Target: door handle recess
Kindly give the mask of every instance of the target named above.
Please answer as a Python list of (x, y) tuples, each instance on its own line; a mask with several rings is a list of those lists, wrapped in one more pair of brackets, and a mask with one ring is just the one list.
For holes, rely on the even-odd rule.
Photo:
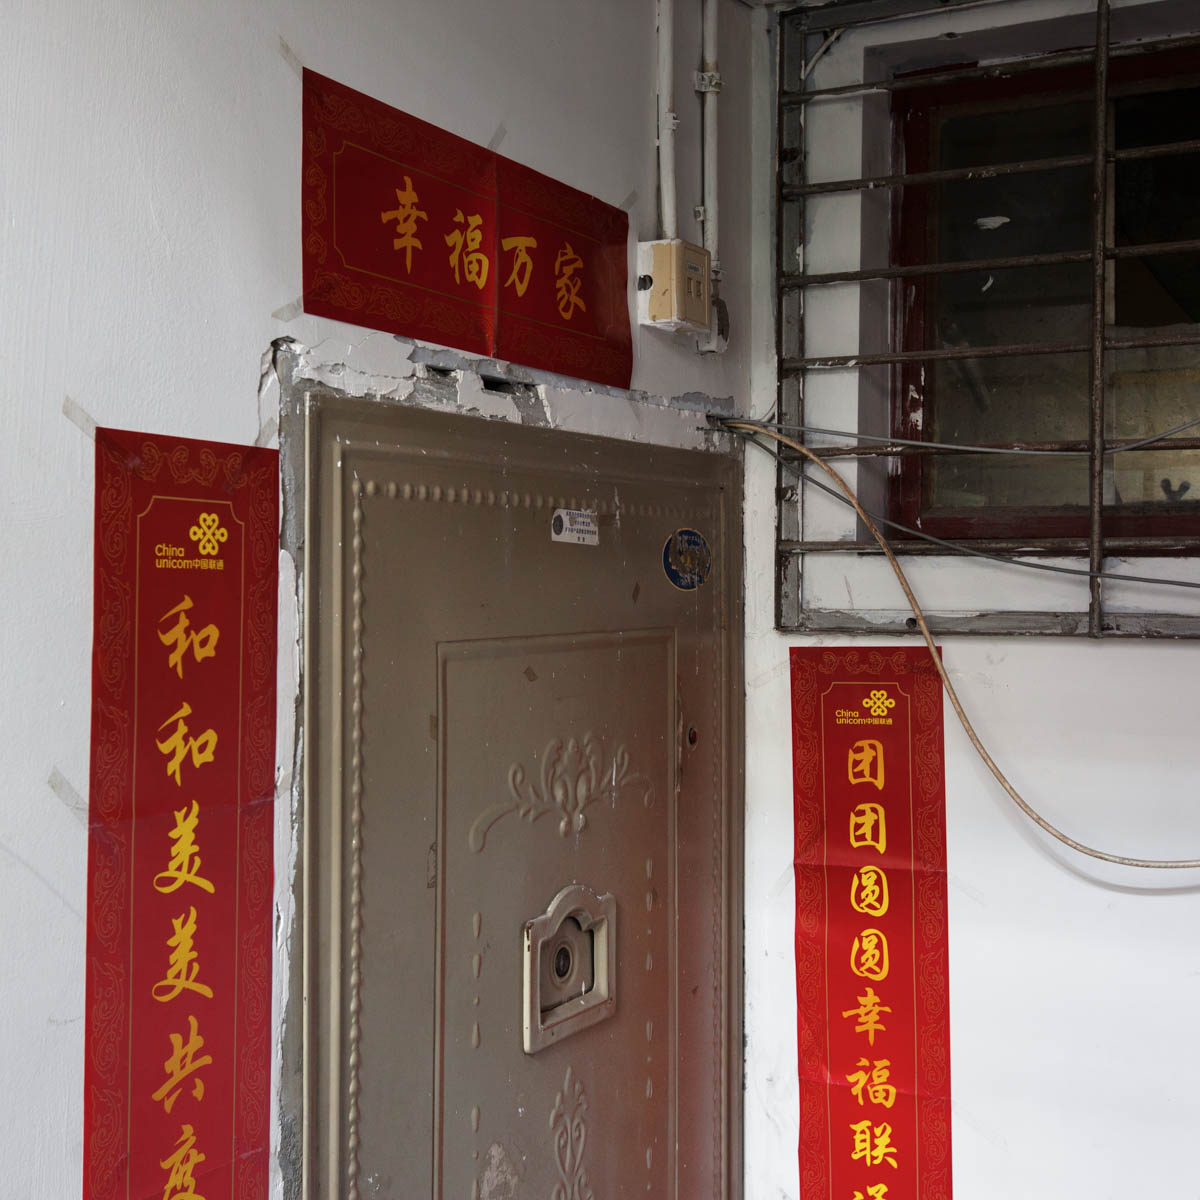
[(531, 1055), (607, 1018), (616, 1011), (615, 976), (615, 932), (616, 900), (611, 893), (600, 894), (580, 884), (562, 888), (542, 915), (525, 922), (523, 942), (523, 1049)]

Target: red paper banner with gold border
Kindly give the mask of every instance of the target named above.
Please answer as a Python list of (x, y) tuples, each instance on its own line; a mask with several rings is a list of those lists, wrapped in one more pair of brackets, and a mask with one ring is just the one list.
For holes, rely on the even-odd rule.
[(272, 943), (271, 939), (277, 578), (278, 459), (273, 451), (99, 428), (96, 444), (93, 688), (88, 892), (83, 1193), (85, 1200), (248, 1200), (267, 1195)]
[(944, 772), (941, 683), (925, 648), (793, 648), (791, 652), (794, 785), (798, 1034), (800, 1089), (800, 1181), (803, 1200), (947, 1200), (951, 1197), (950, 1097)]
[(620, 387), (629, 386), (633, 358), (627, 296), (627, 214), (597, 199), (307, 69), (303, 78), (303, 304), (307, 312)]

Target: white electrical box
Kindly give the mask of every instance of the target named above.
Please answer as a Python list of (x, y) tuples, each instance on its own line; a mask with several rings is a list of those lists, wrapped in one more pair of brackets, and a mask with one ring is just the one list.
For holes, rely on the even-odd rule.
[(710, 255), (705, 249), (677, 239), (638, 243), (638, 318), (640, 323), (667, 330), (706, 333), (710, 330), (711, 312), (710, 283)]

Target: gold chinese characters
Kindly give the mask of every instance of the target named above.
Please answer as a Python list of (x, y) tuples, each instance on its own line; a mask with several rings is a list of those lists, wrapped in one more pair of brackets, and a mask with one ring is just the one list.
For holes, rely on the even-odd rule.
[(186, 807), (174, 812), (175, 824), (169, 835), (172, 842), (168, 867), (155, 876), (154, 883), (156, 890), (165, 893), (173, 892), (186, 883), (194, 884), (212, 895), (214, 890), (212, 882), (200, 875), (201, 860), (196, 839), (196, 828), (199, 816), (199, 804), (193, 799), (190, 810)]
[(482, 241), (482, 219), (479, 213), (465, 217), (460, 208), (455, 214), (454, 224), (466, 227), (453, 229), (445, 237), (445, 242), (451, 249), (449, 260), (456, 283), (460, 282), (460, 256), (465, 278), (481, 290), (485, 287), (490, 263), (487, 256), (480, 248)]
[(213, 997), (212, 989), (198, 979), (200, 968), (194, 942), (197, 924), (196, 908), (192, 905), (187, 912), (172, 919), (172, 936), (167, 939), (168, 954), (168, 964), (165, 977), (154, 984), (151, 990), (154, 999), (164, 1003), (173, 1000), (188, 989), (208, 998)]
[[(198, 1055), (204, 1044), (204, 1038), (199, 1035), (197, 1019), (194, 1015), (188, 1015), (188, 1040), (177, 1034), (170, 1034), (171, 1053), (162, 1065), (167, 1078), (153, 1095), (153, 1099), (162, 1102), (166, 1112), (170, 1113), (184, 1082), (199, 1069), (212, 1063), (211, 1055)], [(198, 1101), (204, 1097), (204, 1083), (198, 1076), (192, 1083), (192, 1094)]]
[[(205, 978), (196, 944), (200, 915), (195, 904), (170, 917), (171, 932), (166, 941), (166, 965), (162, 976), (150, 988), (152, 999), (169, 1006), (183, 998), (188, 1007), (178, 1014), (182, 1020), (167, 1032), (168, 1051), (162, 1061), (162, 1079), (150, 1098), (171, 1115), (182, 1098), (183, 1107), (202, 1103), (206, 1092), (203, 1071), (213, 1064), (213, 1055), (206, 1053), (199, 1015), (189, 1010), (196, 1000), (211, 1000), (215, 993)], [(185, 888), (210, 895), (216, 891), (213, 881), (202, 872), (201, 837), (201, 806), (195, 798), (172, 810), (174, 821), (168, 832), (165, 865), (152, 877), (154, 890), (168, 896)], [(217, 656), (220, 634), (218, 625), (193, 622), (193, 599), (187, 594), (158, 619), (156, 633), (166, 650), (166, 668), (179, 678)], [(210, 727), (192, 736), (193, 708), (182, 698), (176, 710), (159, 725), (153, 736), (156, 748), (165, 758), (165, 773), (179, 787), (183, 787), (185, 768), (189, 777), (217, 759), (218, 733)], [(165, 1174), (161, 1200), (205, 1200), (196, 1190), (196, 1172), (207, 1156), (197, 1148), (195, 1125), (184, 1120), (172, 1149), (157, 1162)], [(218, 541), (219, 532), (206, 523), (203, 536)]]
[(412, 253), (414, 249), (424, 249), (417, 235), (417, 220), (428, 220), (427, 214), (416, 207), (418, 200), (409, 176), (404, 176), (404, 189), (396, 188), (396, 208), (388, 211), (382, 211), (379, 216), (382, 222), (396, 221), (396, 226), (392, 249), (405, 251), (406, 270), (411, 274), (412, 262)]
[(886, 916), (890, 904), (886, 874), (882, 868), (874, 865), (865, 865), (857, 870), (852, 880), (850, 900), (852, 908), (861, 914), (876, 917)]
[[(183, 657), (190, 648), (196, 663), (215, 655), (219, 634), (218, 628), (213, 624), (209, 624), (198, 630), (189, 631), (191, 623), (186, 613), (194, 606), (190, 596), (185, 594), (182, 601), (160, 618), (158, 636), (162, 644), (171, 648), (168, 658), (168, 665), (175, 670), (179, 678), (183, 678)], [(172, 616), (176, 617), (174, 624), (165, 631), (161, 626)]]
[[(490, 230), (483, 214), (456, 207), (452, 215), (446, 212), (440, 229), (446, 252), (444, 269), (456, 285), (471, 284), (482, 293), (492, 275), (493, 265), (488, 251)], [(392, 226), (392, 249), (402, 255), (405, 274), (412, 275), (415, 254), (425, 253), (420, 222), (433, 229), (437, 223), (421, 205), (420, 197), (409, 175), (404, 175), (403, 186), (394, 188), (395, 200), (379, 211), (380, 223)], [(570, 241), (563, 240), (559, 245), (546, 248), (547, 262), (553, 253), (553, 267), (544, 277), (552, 291), (554, 307), (562, 321), (570, 322), (577, 312), (588, 312), (584, 296), (586, 263)], [(539, 239), (528, 232), (500, 238), (498, 254), (505, 257), (498, 269), (507, 268), (501, 289), (511, 288), (519, 298), (524, 296), (538, 277)]]
[(856, 1018), (854, 1033), (859, 1034), (866, 1034), (869, 1044), (873, 1046), (876, 1033), (884, 1031), (886, 1027), (882, 1020), (882, 1014), (892, 1012), (891, 1007), (883, 1004), (881, 1000), (872, 987), (868, 986), (864, 994), (857, 997), (858, 1007), (842, 1011), (843, 1018)]
[(872, 928), (864, 930), (855, 937), (850, 956), (851, 970), (860, 977), (878, 982), (886, 978), (890, 969), (887, 939), (881, 931)]
[(570, 243), (565, 243), (555, 259), (555, 282), (558, 311), (564, 320), (570, 320), (577, 308), (586, 312), (586, 306), (580, 296), (582, 281), (578, 273), (582, 270), (583, 264), (582, 260), (575, 252)]
[(528, 288), (533, 269), (533, 260), (530, 252), (537, 247), (537, 240), (532, 237), (510, 237), (502, 240), (501, 247), (504, 252), (512, 251), (513, 255), (511, 269), (504, 286), (514, 286), (518, 296), (523, 296)]
[(168, 1173), (162, 1200), (205, 1200), (195, 1189), (196, 1185), (194, 1175), (197, 1168), (206, 1158), (205, 1154), (194, 1149), (196, 1140), (192, 1125), (184, 1123), (181, 1127), (180, 1137), (175, 1144), (174, 1152), (158, 1164)]
[(873, 1126), (867, 1119), (851, 1125), (853, 1139), (852, 1160), (862, 1160), (869, 1165), (874, 1166), (884, 1163), (896, 1169), (895, 1147), (891, 1143), (892, 1128), (888, 1122)]
[(205, 763), (213, 761), (218, 738), (216, 732), (210, 728), (197, 737), (188, 737), (189, 729), (185, 719), (193, 714), (190, 704), (184, 702), (180, 708), (159, 726), (159, 733), (175, 722), (175, 727), (163, 740), (156, 740), (157, 747), (168, 758), (166, 773), (173, 777), (177, 786), (181, 785), (181, 767), (185, 758), (190, 754), (193, 767), (199, 767)]
[(870, 783), (880, 790), (884, 788), (884, 758), (882, 745), (878, 740), (864, 739), (854, 743), (848, 754), (848, 779), (851, 784)]
[(871, 1104), (892, 1108), (896, 1098), (896, 1088), (888, 1082), (890, 1075), (890, 1061), (886, 1058), (869, 1061), (865, 1058), (860, 1057), (855, 1065), (860, 1069), (846, 1075), (846, 1079), (851, 1085), (851, 1090), (859, 1105), (863, 1106), (868, 1098)]
[(882, 804), (868, 802), (858, 805), (852, 812), (850, 818), (850, 845), (854, 848), (870, 847), (882, 854), (886, 851), (886, 815)]
[[(850, 849), (857, 852), (848, 897), (852, 911), (881, 922), (891, 907), (887, 873), (881, 864), (869, 858), (887, 854), (887, 814), (884, 801), (888, 780), (885, 764), (885, 746), (880, 739), (865, 738), (852, 742), (846, 753), (846, 780), (851, 790), (864, 786), (879, 794), (879, 799), (859, 802), (850, 809), (847, 834)], [(848, 965), (852, 975), (869, 983), (855, 998), (857, 1004), (841, 1009), (842, 1018), (853, 1022), (853, 1032), (873, 1051), (878, 1037), (886, 1042), (887, 1016), (894, 1010), (872, 986), (888, 979), (892, 966), (886, 929), (873, 925), (857, 929), (849, 946)], [(847, 1124), (849, 1161), (872, 1170), (882, 1167), (898, 1170), (902, 1150), (894, 1144), (891, 1122), (863, 1119)], [(863, 1056), (858, 1056), (853, 1069), (841, 1072), (859, 1108), (891, 1109), (897, 1100), (897, 1088), (891, 1081), (892, 1058)], [(861, 703), (874, 717), (884, 718), (896, 702), (884, 689), (873, 689)], [(874, 1181), (854, 1191), (852, 1200), (887, 1200), (888, 1184)]]

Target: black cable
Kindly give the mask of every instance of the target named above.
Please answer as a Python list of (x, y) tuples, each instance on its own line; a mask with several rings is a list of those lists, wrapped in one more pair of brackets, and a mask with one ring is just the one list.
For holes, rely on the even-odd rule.
[(1063, 844), (1083, 854), (1105, 861), (1145, 869), (1200, 869), (1200, 859), (1143, 859), (1109, 853), (1072, 838), (1045, 818), (1027, 802), (1008, 779), (990, 754), (969, 718), (959, 697), (930, 630), (923, 610), (904, 571), (889, 544), (850, 486), (830, 465), (802, 443), (783, 434), (759, 430), (743, 423), (730, 426), (760, 436), (768, 436), (792, 448), (830, 477), (871, 533), (887, 560), (913, 612), (913, 618), (920, 631), (947, 696), (969, 740), (997, 782), (1025, 815), (1046, 832)]
[[(1011, 557), (954, 543), (887, 518), (868, 509), (864, 509), (874, 521), (916, 538), (947, 548), (956, 554), (969, 556), (1040, 571), (1107, 580), (1175, 586), (1200, 590), (1200, 582), (1174, 579), (1138, 576), (1121, 573), (1093, 572), (1085, 568), (1072, 568)], [(787, 462), (800, 482), (814, 486), (832, 496), (848, 507), (854, 507), (838, 491), (803, 473), (803, 464)], [(776, 458), (775, 451), (747, 433), (742, 435), (747, 441)]]
[[(831, 429), (804, 424), (786, 424), (763, 419), (730, 417), (714, 415), (708, 419), (714, 423), (725, 424), (731, 421), (737, 421), (779, 431), (814, 433), (825, 436), (848, 438), (860, 441), (925, 448), (943, 449), (968, 453), (1008, 455), (1081, 457), (1090, 454), (1087, 450), (1036, 449), (1029, 448), (986, 446), (956, 443), (948, 443)], [(1200, 425), (1200, 418), (1195, 418), (1170, 429), (1123, 446), (1106, 446), (1103, 451), (1104, 455), (1127, 453), (1168, 439), (1176, 434)], [(818, 447), (823, 451), (842, 449), (844, 447)]]

